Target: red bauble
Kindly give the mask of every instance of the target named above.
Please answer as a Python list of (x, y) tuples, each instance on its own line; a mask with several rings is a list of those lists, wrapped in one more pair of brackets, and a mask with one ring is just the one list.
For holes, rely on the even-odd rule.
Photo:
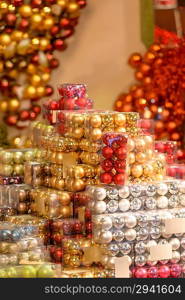
[(124, 185), (125, 183), (125, 174), (119, 173), (121, 174), (118, 174), (114, 175), (113, 180), (116, 185)]
[(52, 100), (51, 100), (49, 104), (49, 109), (52, 110), (58, 110), (59, 109), (59, 105), (58, 101)]
[(62, 261), (63, 253), (61, 248), (60, 248), (56, 250), (55, 251), (54, 255), (53, 255), (56, 262), (61, 262)]
[(66, 129), (66, 128), (64, 124), (59, 124), (61, 125), (57, 126), (57, 130), (59, 134), (63, 135), (65, 133)]
[(30, 116), (30, 112), (27, 110), (24, 110), (20, 111), (19, 115), (19, 119), (22, 121), (24, 121), (29, 120)]
[(148, 269), (148, 278), (158, 278), (158, 268), (156, 267), (152, 267)]
[(140, 268), (136, 269), (135, 273), (135, 277), (138, 278), (147, 278), (147, 272), (146, 268)]
[(90, 221), (91, 222), (86, 222), (85, 226), (86, 228), (86, 232), (91, 233), (92, 231), (92, 222)]
[(22, 5), (24, 1), (25, 0), (12, 0), (12, 4), (17, 7)]
[(55, 243), (60, 244), (62, 241), (62, 235), (60, 233), (56, 233), (52, 235), (52, 239), (53, 239)]
[(159, 268), (159, 274), (160, 278), (168, 278), (170, 275), (170, 268), (168, 266), (164, 265), (160, 267)]
[(22, 19), (20, 23), (19, 24), (19, 28), (22, 30), (26, 30), (29, 26), (29, 21), (26, 19)]
[(32, 110), (37, 114), (39, 114), (41, 111), (41, 107), (38, 105), (34, 105), (33, 107), (32, 105)]
[(74, 230), (75, 234), (79, 234), (82, 233), (82, 224), (80, 222), (76, 221), (74, 225)]
[(81, 8), (84, 8), (87, 4), (86, 0), (77, 0), (78, 4)]
[(59, 108), (62, 110), (64, 110), (64, 100), (65, 102), (64, 98), (61, 98), (59, 101)]
[(62, 31), (62, 36), (61, 34), (62, 39), (64, 39), (68, 38), (73, 35), (74, 31), (74, 30), (70, 25), (69, 28), (70, 29), (66, 29)]
[(111, 159), (107, 159), (103, 161), (102, 161), (101, 165), (102, 169), (106, 172), (110, 172), (113, 168), (113, 161)]
[(37, 64), (39, 60), (39, 56), (37, 54), (31, 57), (31, 61), (33, 64)]
[(41, 0), (31, 0), (31, 6), (34, 8), (39, 8), (42, 4), (43, 1)]
[(61, 51), (66, 49), (66, 45), (62, 39), (56, 39), (53, 44), (54, 48), (54, 49), (59, 50)]
[(16, 15), (12, 13), (8, 13), (6, 16), (6, 21), (8, 26), (14, 26), (14, 25), (16, 21)]
[(55, 25), (51, 28), (51, 30), (50, 31), (53, 36), (54, 36), (59, 33), (60, 29), (59, 26)]
[(76, 100), (76, 105), (82, 109), (86, 106), (87, 102), (88, 101), (84, 98), (80, 98)]
[(85, 212), (85, 219), (86, 221), (90, 221), (92, 219), (91, 210), (90, 209), (86, 209)]
[(52, 95), (54, 91), (52, 86), (48, 85), (45, 87), (45, 92), (47, 97), (48, 97)]
[(121, 160), (122, 160), (126, 159), (127, 151), (126, 147), (121, 147), (117, 149), (115, 149), (114, 153), (117, 158)]
[(113, 175), (110, 173), (104, 173), (100, 175), (100, 181), (105, 184), (111, 184), (113, 180)]
[(182, 271), (182, 267), (180, 265), (176, 264), (172, 265), (170, 269), (171, 273), (171, 276), (174, 278), (179, 278), (180, 276)]
[(107, 146), (103, 148), (102, 151), (102, 155), (106, 158), (111, 158), (113, 155), (113, 149)]
[(122, 160), (117, 160), (115, 161), (114, 162), (114, 166), (115, 170), (119, 173), (125, 173), (126, 165), (126, 161), (124, 160), (120, 161)]
[(66, 18), (62, 18), (60, 21), (60, 23), (59, 23), (62, 28), (68, 28), (70, 25), (70, 20)]
[(74, 110), (75, 106), (75, 99), (71, 98), (69, 99), (64, 99), (64, 109), (67, 110)]
[(18, 116), (16, 115), (11, 115), (6, 118), (5, 119), (6, 124), (9, 126), (15, 126), (16, 125), (18, 120)]
[(58, 67), (59, 65), (59, 60), (54, 58), (50, 61), (50, 67), (53, 69)]

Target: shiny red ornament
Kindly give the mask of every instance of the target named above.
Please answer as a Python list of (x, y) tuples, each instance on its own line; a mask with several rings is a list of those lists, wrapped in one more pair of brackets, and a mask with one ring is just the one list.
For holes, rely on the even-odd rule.
[(164, 266), (159, 267), (159, 277), (162, 278), (168, 278), (170, 275), (170, 268), (166, 265), (162, 265)]
[(12, 0), (12, 4), (16, 7), (21, 6), (24, 2), (24, 0)]
[(62, 261), (63, 253), (62, 249), (56, 249), (53, 255), (56, 262), (61, 262)]
[(102, 155), (106, 158), (108, 159), (112, 157), (113, 155), (113, 149), (110, 147), (107, 146), (103, 148), (102, 151)]
[(12, 13), (8, 13), (6, 16), (6, 21), (8, 26), (14, 26), (17, 18), (16, 19), (16, 15)]
[(124, 185), (125, 183), (125, 173), (122, 173), (114, 175), (113, 180), (113, 182), (117, 185)]
[(121, 160), (124, 160), (125, 159), (127, 154), (127, 150), (126, 147), (119, 147), (119, 148), (114, 150), (114, 153), (117, 158)]
[(135, 271), (135, 278), (147, 278), (147, 274), (148, 276), (146, 268), (142, 267), (143, 268), (137, 268)]
[(113, 180), (113, 175), (112, 174), (107, 172), (108, 173), (102, 173), (100, 176), (100, 181), (105, 184), (111, 184)]
[(33, 107), (32, 105), (32, 110), (37, 114), (39, 114), (41, 111), (41, 107), (38, 105), (34, 105)]
[(159, 276), (158, 272), (158, 268), (156, 267), (150, 267), (147, 271), (148, 276), (146, 277), (151, 278), (158, 278)]
[(19, 29), (22, 30), (26, 30), (29, 26), (29, 21), (26, 19), (22, 19), (19, 25)]
[(106, 172), (108, 172), (112, 171), (113, 167), (113, 161), (110, 159), (105, 159), (107, 160), (103, 160), (101, 164), (102, 169)]
[(126, 160), (118, 160), (114, 161), (114, 166), (115, 170), (119, 173), (125, 173), (126, 167)]
[(59, 109), (59, 105), (58, 101), (52, 100), (51, 101), (49, 104), (49, 109), (52, 110), (58, 110)]
[(170, 275), (174, 278), (179, 278), (181, 275), (182, 271), (182, 267), (178, 264), (175, 264), (171, 266), (170, 271)]
[(30, 116), (30, 112), (27, 110), (24, 110), (20, 111), (19, 115), (19, 119), (22, 121), (24, 121), (29, 120)]

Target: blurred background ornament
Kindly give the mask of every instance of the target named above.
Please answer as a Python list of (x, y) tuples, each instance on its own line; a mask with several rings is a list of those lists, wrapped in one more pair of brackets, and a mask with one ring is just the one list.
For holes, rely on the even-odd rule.
[(51, 96), (53, 92), (53, 88), (48, 84), (53, 70), (59, 66), (59, 61), (55, 58), (54, 51), (64, 51), (67, 47), (66, 39), (73, 35), (80, 16), (80, 10), (86, 6), (86, 0), (33, 0), (29, 1), (23, 0), (4, 0), (0, 2), (0, 112), (3, 116), (3, 120), (8, 126), (12, 126), (19, 129), (23, 129), (29, 126), (30, 121), (35, 120), (40, 113), (40, 109), (39, 100), (45, 97)]

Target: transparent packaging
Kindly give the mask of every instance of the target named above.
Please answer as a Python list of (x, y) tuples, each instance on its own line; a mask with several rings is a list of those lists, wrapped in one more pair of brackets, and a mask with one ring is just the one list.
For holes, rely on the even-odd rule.
[(177, 147), (177, 143), (172, 141), (156, 141), (155, 144), (155, 150), (156, 150), (160, 153), (164, 153), (166, 156), (166, 160), (167, 164), (175, 164), (177, 161), (177, 152), (178, 148)]
[(104, 185), (88, 187), (84, 197), (87, 207), (89, 207), (94, 215), (111, 213), (113, 214), (119, 212), (134, 212), (144, 210), (152, 211), (153, 210), (163, 209), (184, 208), (185, 206), (185, 181), (181, 180), (174, 180), (170, 179), (160, 183), (143, 184), (133, 185), (126, 185), (122, 187)]
[(185, 178), (185, 165), (183, 164), (173, 164), (171, 165), (167, 165), (167, 176), (172, 177), (178, 179), (184, 180)]
[(7, 185), (22, 184), (23, 182), (23, 176), (0, 176), (0, 185)]
[(73, 213), (72, 200), (72, 194), (67, 192), (65, 194), (64, 192), (51, 189), (43, 188), (36, 188), (38, 189), (33, 189), (31, 192), (32, 206), (31, 204), (32, 213), (45, 218), (58, 218), (60, 217), (67, 218), (71, 217)]
[(46, 262), (42, 262), (44, 263), (38, 263), (25, 265), (19, 266), (21, 265), (10, 267), (5, 268), (1, 267), (0, 270), (0, 277), (3, 278), (56, 278), (60, 277), (61, 273), (61, 266), (59, 265)]
[(7, 149), (5, 150), (1, 150), (0, 153), (0, 175), (9, 177), (10, 176), (23, 176), (24, 174), (24, 162), (34, 159), (35, 155), (35, 150), (33, 149)]
[(32, 251), (38, 248), (41, 248), (44, 244), (43, 238), (35, 236), (36, 237), (27, 237), (15, 242), (1, 241), (0, 244), (0, 253), (3, 254), (13, 254), (17, 253), (22, 252)]
[(127, 167), (127, 144), (128, 138), (125, 134), (117, 133), (107, 133), (102, 135), (101, 161), (101, 169), (100, 182), (106, 184), (110, 184), (123, 185), (126, 183)]
[(88, 139), (94, 142), (98, 142), (102, 138), (102, 134), (110, 132), (127, 133), (130, 135), (136, 135), (138, 132), (138, 128), (137, 123), (139, 119), (139, 114), (137, 113), (121, 113), (109, 111), (95, 111), (90, 114), (87, 115), (85, 122), (85, 126), (86, 130), (85, 135)]
[(51, 165), (46, 163), (32, 162), (26, 162), (24, 166), (24, 180), (26, 184), (36, 187), (44, 185), (44, 182), (46, 178), (51, 176), (50, 166)]

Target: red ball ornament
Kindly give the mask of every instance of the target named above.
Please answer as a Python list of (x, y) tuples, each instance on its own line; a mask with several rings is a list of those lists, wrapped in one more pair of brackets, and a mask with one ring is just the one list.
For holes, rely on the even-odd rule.
[(164, 266), (159, 267), (159, 274), (160, 278), (168, 278), (170, 275), (170, 268), (166, 265), (162, 265)]
[(14, 25), (16, 21), (16, 15), (12, 13), (8, 13), (6, 16), (6, 21), (8, 26), (14, 26)]
[(111, 184), (113, 180), (113, 175), (112, 174), (107, 172), (108, 173), (104, 173), (100, 175), (100, 181), (105, 184)]
[(158, 268), (156, 267), (152, 267), (148, 269), (148, 278), (158, 278)]
[(20, 111), (19, 115), (19, 119), (22, 121), (24, 121), (29, 120), (30, 116), (30, 112), (27, 110), (24, 110)]
[(18, 116), (16, 115), (9, 115), (6, 119), (5, 117), (5, 121), (8, 126), (15, 126), (16, 125), (18, 120)]
[(63, 255), (62, 248), (61, 250), (60, 248), (56, 250), (53, 256), (54, 256), (55, 261), (57, 262), (61, 262), (62, 260)]
[(121, 160), (122, 160), (126, 159), (127, 151), (126, 147), (121, 147), (117, 149), (115, 149), (114, 153), (117, 158)]
[(75, 234), (79, 234), (82, 233), (82, 224), (80, 222), (76, 221), (74, 225), (74, 230)]
[(107, 159), (103, 161), (102, 161), (101, 165), (102, 169), (106, 172), (110, 172), (113, 168), (113, 161), (111, 159)]
[(37, 114), (39, 114), (41, 111), (41, 107), (38, 105), (34, 105), (33, 107), (32, 105), (32, 110)]
[(24, 1), (25, 0), (12, 0), (12, 4), (17, 7), (22, 5)]
[(20, 23), (19, 24), (19, 29), (22, 30), (26, 30), (29, 26), (29, 21), (26, 19), (22, 19)]
[(175, 265), (172, 265), (170, 269), (171, 273), (171, 276), (174, 278), (179, 278), (181, 275), (182, 271), (182, 267), (178, 264), (173, 264)]
[(66, 46), (63, 40), (61, 39), (56, 39), (53, 44), (54, 48), (54, 49), (62, 51), (63, 50), (65, 50)]
[(55, 25), (51, 28), (51, 30), (50, 31), (53, 36), (54, 36), (59, 33), (60, 29), (59, 26)]
[(52, 238), (56, 244), (60, 244), (62, 241), (62, 235), (59, 233), (54, 233), (52, 237)]
[(63, 30), (61, 35), (62, 39), (64, 39), (68, 38), (73, 35), (74, 31), (74, 30), (70, 25), (70, 28), (68, 29)]
[(87, 233), (91, 233), (92, 231), (92, 223), (90, 220), (88, 223), (87, 221), (85, 225), (86, 231)]
[(59, 105), (58, 101), (52, 100), (51, 101), (49, 104), (49, 109), (52, 110), (58, 110), (59, 109)]
[(58, 67), (59, 65), (59, 60), (54, 58), (50, 61), (50, 67), (53, 69)]
[(74, 110), (75, 106), (75, 99), (71, 98), (67, 99), (64, 99), (64, 109), (67, 110)]
[(77, 1), (79, 6), (82, 8), (84, 8), (87, 4), (88, 3), (84, 0), (79, 0)]
[(30, 120), (32, 121), (36, 119), (37, 115), (34, 111), (31, 111), (30, 114)]
[(66, 18), (62, 18), (60, 21), (59, 26), (60, 24), (61, 28), (68, 28), (70, 25), (70, 20)]
[(137, 269), (136, 269), (135, 273), (135, 277), (138, 278), (147, 278), (147, 274), (148, 276), (146, 268), (139, 268)]
[(113, 149), (110, 147), (107, 146), (103, 148), (102, 150), (102, 154), (106, 159), (107, 157), (107, 159), (112, 157), (113, 155)]
[(86, 106), (87, 102), (88, 101), (84, 98), (78, 98), (76, 101), (76, 105), (82, 109)]
[(52, 95), (54, 91), (52, 87), (53, 86), (47, 85), (45, 88), (45, 92), (47, 97), (51, 96)]
[(125, 173), (126, 165), (126, 161), (124, 160), (120, 161), (122, 160), (117, 160), (115, 161), (114, 162), (114, 166), (115, 170), (119, 173)]
[(116, 185), (124, 185), (125, 183), (125, 174), (119, 173), (121, 174), (118, 174), (114, 175), (113, 180)]
[(43, 1), (41, 0), (31, 0), (31, 6), (34, 8), (39, 8), (42, 4)]

